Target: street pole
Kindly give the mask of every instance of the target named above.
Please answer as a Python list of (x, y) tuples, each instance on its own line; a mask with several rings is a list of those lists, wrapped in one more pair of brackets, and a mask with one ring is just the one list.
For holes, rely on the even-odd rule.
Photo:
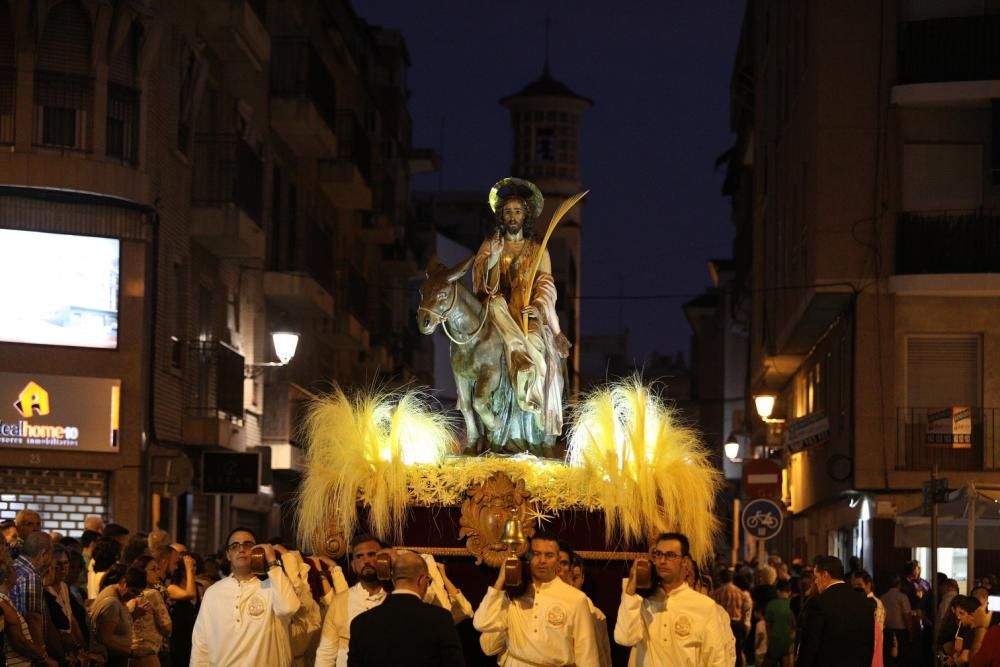
[(975, 557), (977, 496), (978, 492), (973, 481), (969, 480), (967, 484), (967, 523), (968, 527), (967, 538), (967, 560), (966, 595), (970, 594), (975, 585)]
[(937, 584), (937, 561), (938, 533), (938, 503), (936, 482), (938, 469), (937, 464), (933, 464), (931, 479), (931, 491), (932, 495), (931, 510), (931, 550), (930, 559), (931, 569), (929, 581), (931, 585), (931, 598), (932, 602), (931, 617), (928, 621), (933, 623), (932, 628), (933, 641), (931, 643), (931, 664), (935, 664), (938, 626), (936, 615), (938, 606), (939, 588)]
[(735, 573), (735, 568), (738, 561), (740, 545), (740, 533), (741, 529), (740, 520), (740, 499), (737, 497), (733, 499), (733, 518), (732, 541), (732, 546), (731, 561)]

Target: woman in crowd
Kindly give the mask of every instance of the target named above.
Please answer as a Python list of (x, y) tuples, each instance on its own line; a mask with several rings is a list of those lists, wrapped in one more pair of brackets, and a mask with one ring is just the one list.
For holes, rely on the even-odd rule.
[(159, 589), (162, 579), (158, 562), (151, 556), (146, 555), (139, 558), (130, 565), (131, 569), (143, 571), (146, 582), (146, 587), (140, 596), (129, 601), (126, 606), (133, 618), (132, 649), (132, 658), (129, 667), (162, 667), (158, 655), (163, 647), (168, 641), (172, 631), (172, 623), (162, 594)]
[(191, 640), (198, 609), (199, 599), (195, 571), (195, 561), (191, 555), (183, 553), (180, 562), (168, 576), (167, 595), (169, 612), (173, 627), (173, 631), (170, 638), (170, 648), (171, 662), (174, 667), (188, 667), (192, 648)]
[(78, 664), (85, 659), (86, 639), (73, 611), (70, 591), (64, 580), (69, 569), (69, 559), (66, 548), (59, 544), (53, 545), (52, 564), (43, 577), (44, 597), (47, 609), (48, 621), (45, 625), (45, 642), (51, 655), (63, 664)]
[(90, 569), (88, 573), (88, 600), (95, 600), (100, 591), (104, 589), (103, 579), (107, 571), (120, 560), (121, 546), (119, 542), (111, 538), (100, 538), (94, 545), (91, 557)]

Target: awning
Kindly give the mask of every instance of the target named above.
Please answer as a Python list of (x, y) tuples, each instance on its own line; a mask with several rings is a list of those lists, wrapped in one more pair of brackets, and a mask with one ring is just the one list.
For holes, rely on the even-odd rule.
[[(971, 483), (950, 493), (946, 502), (938, 504), (938, 548), (969, 548), (972, 537), (972, 549), (1000, 549), (1000, 485), (978, 485)], [(918, 506), (896, 516), (894, 547), (931, 547), (930, 515), (924, 515), (922, 506)], [(975, 536), (970, 536), (969, 515), (974, 506)]]

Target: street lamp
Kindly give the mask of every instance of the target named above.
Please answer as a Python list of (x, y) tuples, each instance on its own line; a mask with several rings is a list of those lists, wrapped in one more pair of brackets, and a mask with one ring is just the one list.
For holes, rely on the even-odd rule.
[(271, 335), (275, 353), (279, 361), (275, 362), (261, 362), (245, 364), (245, 377), (250, 378), (254, 377), (263, 371), (264, 368), (273, 367), (280, 367), (288, 364), (294, 356), (296, 351), (300, 336), (297, 332), (286, 330), (273, 331)]
[(272, 340), (276, 355), (280, 361), (280, 365), (285, 365), (294, 357), (299, 340), (299, 334), (288, 330), (276, 331), (272, 333)]
[(734, 434), (730, 433), (723, 446), (724, 448), (725, 455), (731, 462), (735, 463), (739, 462), (740, 444)]
[(774, 407), (776, 399), (775, 394), (768, 392), (763, 392), (754, 395), (753, 398), (756, 410), (761, 419), (766, 421), (771, 417)]

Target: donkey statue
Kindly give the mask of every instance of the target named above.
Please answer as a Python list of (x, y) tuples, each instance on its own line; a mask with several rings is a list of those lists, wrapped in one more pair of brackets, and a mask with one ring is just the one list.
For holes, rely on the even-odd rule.
[(430, 335), (440, 326), (451, 342), (450, 353), (457, 394), (457, 406), (465, 420), (468, 448), (476, 453), (487, 451), (513, 453), (534, 449), (538, 429), (535, 415), (524, 411), (518, 406), (508, 372), (503, 340), (490, 319), (487, 304), (481, 302), (461, 280), (473, 263), (474, 257), (470, 257), (451, 269), (432, 257), (426, 271), (426, 279), (420, 289), (421, 300), (416, 317), (419, 330), (423, 335)]

